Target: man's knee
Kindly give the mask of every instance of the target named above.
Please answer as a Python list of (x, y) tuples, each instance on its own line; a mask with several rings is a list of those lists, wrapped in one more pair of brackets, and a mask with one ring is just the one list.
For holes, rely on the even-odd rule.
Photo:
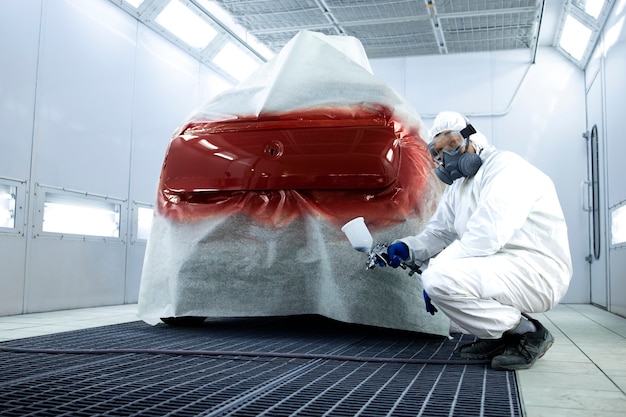
[(442, 271), (442, 268), (438, 266), (433, 266), (424, 270), (421, 276), (421, 280), (423, 288), (430, 296), (436, 298), (441, 295), (448, 295), (451, 291), (448, 275)]
[(425, 269), (421, 275), (423, 289), (432, 297), (437, 298), (441, 296), (458, 295), (465, 295), (476, 296), (479, 291), (476, 286), (480, 280), (472, 273), (471, 268), (468, 268), (464, 261), (457, 262), (451, 261), (444, 264), (439, 264), (431, 266)]

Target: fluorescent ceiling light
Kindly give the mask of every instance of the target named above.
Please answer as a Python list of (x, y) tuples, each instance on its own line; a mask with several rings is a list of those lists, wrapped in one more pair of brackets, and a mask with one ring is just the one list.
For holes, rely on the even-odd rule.
[(246, 78), (259, 67), (259, 63), (233, 44), (228, 42), (213, 59), (213, 63), (221, 68), (238, 80), (241, 81)]
[(177, 0), (172, 0), (157, 17), (155, 21), (176, 36), (194, 48), (203, 49), (217, 35), (217, 31), (190, 9)]
[(574, 4), (582, 10), (587, 14), (595, 19), (598, 18), (604, 6), (605, 0), (579, 0)]
[(204, 8), (214, 17), (227, 27), (234, 33), (242, 39), (258, 53), (267, 59), (271, 59), (275, 54), (246, 29), (237, 23), (227, 11), (218, 4), (211, 0), (197, 0), (200, 5)]
[(142, 4), (144, 0), (125, 0), (125, 2), (136, 8), (137, 8)]
[(561, 48), (562, 48), (576, 60), (580, 60), (583, 56), (591, 36), (592, 30), (568, 13), (564, 23), (559, 44)]

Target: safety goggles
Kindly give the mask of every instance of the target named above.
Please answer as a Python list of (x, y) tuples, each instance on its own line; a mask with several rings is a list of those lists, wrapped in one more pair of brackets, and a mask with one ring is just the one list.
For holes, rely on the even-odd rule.
[[(463, 145), (469, 145), (469, 136), (477, 132), (470, 123), (465, 128), (459, 131), (449, 131), (440, 135), (428, 144), (428, 150), (432, 157), (436, 162), (443, 163), (443, 154), (454, 155), (459, 152)], [(436, 146), (439, 144), (443, 144), (445, 146)]]
[[(443, 154), (453, 155), (460, 151), (461, 147), (464, 145), (464, 141), (459, 131), (449, 131), (439, 136), (437, 139), (428, 144), (428, 150), (430, 154), (435, 161), (440, 163), (443, 162)], [(442, 146), (437, 146), (441, 144)]]

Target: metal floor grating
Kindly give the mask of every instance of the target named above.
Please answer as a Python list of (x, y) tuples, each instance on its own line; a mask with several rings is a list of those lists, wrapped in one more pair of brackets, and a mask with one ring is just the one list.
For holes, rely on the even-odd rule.
[[(70, 353), (19, 353), (0, 351), (0, 416), (293, 416), (521, 416), (522, 412), (514, 373), (491, 370), (487, 365), (407, 363), (421, 360), (448, 361), (457, 344), (470, 342), (474, 338), (458, 335), (453, 339), (341, 323), (318, 317), (304, 317), (208, 320), (200, 327), (184, 328), (161, 325), (153, 327), (141, 322), (135, 322), (0, 343), (1, 348), (53, 349)], [(235, 352), (263, 352), (266, 356), (244, 356)], [(278, 357), (286, 353), (294, 357)]]

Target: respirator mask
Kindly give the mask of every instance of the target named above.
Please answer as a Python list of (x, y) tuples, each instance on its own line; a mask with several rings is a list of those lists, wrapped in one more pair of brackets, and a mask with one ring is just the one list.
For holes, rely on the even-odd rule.
[[(477, 132), (472, 125), (468, 124), (465, 128), (458, 132), (451, 132), (448, 134), (455, 133), (460, 134), (464, 140), (455, 149), (442, 149), (439, 155), (434, 148), (434, 144), (440, 140), (433, 141), (428, 145), (428, 149), (433, 158), (440, 163), (439, 167), (435, 171), (437, 177), (445, 183), (451, 185), (457, 179), (463, 177), (471, 177), (475, 175), (482, 164), (482, 160), (478, 154), (468, 152), (469, 146), (469, 136)], [(460, 151), (465, 144), (465, 152)]]

